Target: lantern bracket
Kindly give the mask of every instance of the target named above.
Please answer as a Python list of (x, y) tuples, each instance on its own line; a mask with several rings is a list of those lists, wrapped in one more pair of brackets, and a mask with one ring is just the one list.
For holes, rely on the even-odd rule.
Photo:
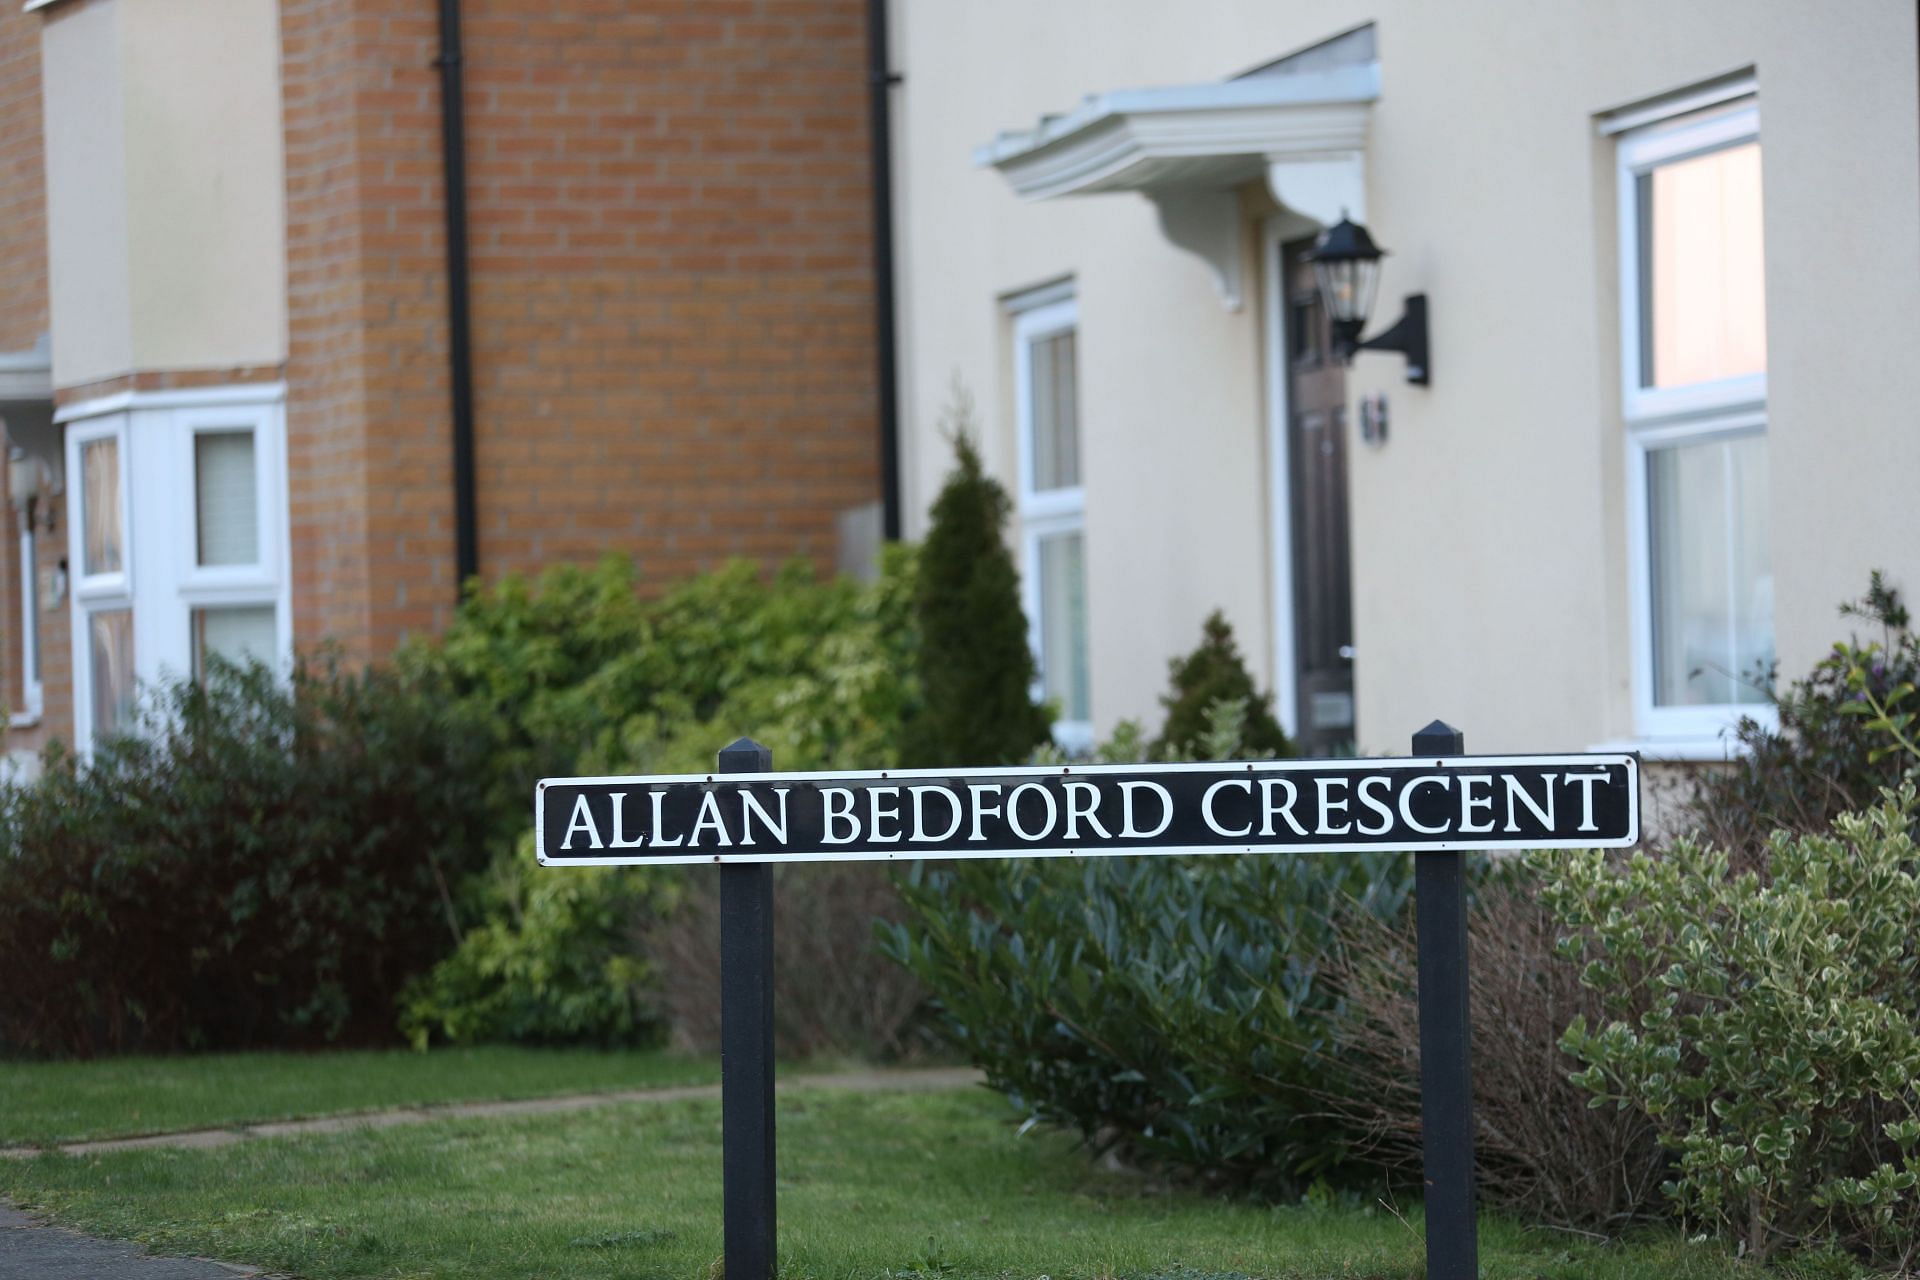
[(1369, 340), (1358, 340), (1364, 321), (1335, 322), (1334, 342), (1349, 360), (1353, 352), (1363, 350), (1399, 352), (1407, 359), (1406, 379), (1412, 385), (1430, 386), (1430, 365), (1427, 296), (1423, 293), (1405, 296), (1402, 317), (1386, 331)]

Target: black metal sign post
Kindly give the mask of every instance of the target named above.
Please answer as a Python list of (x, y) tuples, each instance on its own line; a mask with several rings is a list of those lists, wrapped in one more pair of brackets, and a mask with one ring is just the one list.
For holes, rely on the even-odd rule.
[[(776, 1226), (773, 1007), (773, 866), (765, 862), (731, 862), (720, 867), (724, 1259), (727, 1280), (769, 1280), (774, 1275)], [(771, 750), (743, 737), (718, 753), (720, 774), (765, 774), (772, 770)]]
[[(1456, 849), (1416, 852), (1417, 971), (1427, 1275), (1430, 1280), (1475, 1280), (1478, 1276), (1468, 976), (1468, 945), (1464, 853)], [(1436, 719), (1412, 737), (1414, 756), (1442, 758), (1464, 756), (1463, 733)]]
[(1335, 854), (1369, 849), (1415, 852), (1423, 1146), (1429, 1280), (1475, 1280), (1477, 1270), (1464, 852), (1480, 848), (1629, 848), (1639, 837), (1638, 758), (1621, 754), (1465, 757), (1461, 733), (1437, 721), (1415, 735), (1410, 758), (773, 774), (770, 751), (745, 738), (722, 750), (715, 775), (547, 779), (536, 791), (536, 852), (543, 866), (721, 863), (724, 1227), (726, 1280), (769, 1280), (775, 1270), (772, 863), (839, 860), (1266, 853)]

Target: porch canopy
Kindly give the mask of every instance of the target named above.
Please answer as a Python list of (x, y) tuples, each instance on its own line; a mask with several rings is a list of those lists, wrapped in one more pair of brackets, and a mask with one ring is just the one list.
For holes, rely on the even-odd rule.
[(1329, 226), (1343, 215), (1365, 222), (1365, 153), (1371, 105), (1380, 92), (1373, 28), (1368, 25), (1222, 82), (1112, 91), (1090, 95), (1067, 114), (1045, 117), (1031, 129), (1004, 132), (975, 151), (975, 164), (999, 170), (1017, 194), (1029, 200), (1137, 190), (1155, 203), (1166, 238), (1209, 264), (1225, 306), (1238, 310), (1243, 296), (1239, 187), (1263, 179), (1275, 200), (1313, 226)]

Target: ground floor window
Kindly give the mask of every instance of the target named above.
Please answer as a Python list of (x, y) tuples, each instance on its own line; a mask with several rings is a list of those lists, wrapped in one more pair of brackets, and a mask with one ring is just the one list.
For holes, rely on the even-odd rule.
[(190, 676), (203, 679), (214, 660), (283, 662), (291, 655), (283, 391), (277, 384), (123, 396), (65, 409), (69, 469), (80, 481), (69, 486), (71, 561), (80, 567), (73, 586), (76, 740), (83, 751), (98, 739), (133, 727), (140, 686)]
[(1056, 707), (1055, 739), (1064, 749), (1080, 751), (1092, 746), (1092, 710), (1086, 577), (1085, 494), (1081, 476), (1081, 433), (1078, 412), (1078, 308), (1069, 288), (1056, 286), (1018, 300), (1013, 309), (1016, 425), (1020, 452), (1019, 509), (1023, 546), (1023, 591), (1038, 674), (1036, 693)]

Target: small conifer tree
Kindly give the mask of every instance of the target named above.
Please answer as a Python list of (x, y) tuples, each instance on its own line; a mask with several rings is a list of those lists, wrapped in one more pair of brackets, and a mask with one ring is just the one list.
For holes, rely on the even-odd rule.
[(1201, 644), (1187, 656), (1170, 661), (1171, 689), (1161, 700), (1168, 714), (1154, 753), (1160, 759), (1190, 754), (1208, 739), (1210, 711), (1222, 702), (1238, 703), (1246, 709), (1240, 742), (1246, 754), (1257, 759), (1293, 755), (1293, 746), (1273, 714), (1272, 693), (1259, 693), (1238, 649), (1231, 627), (1218, 609), (1205, 621)]
[(923, 707), (906, 729), (903, 756), (916, 766), (984, 766), (1023, 762), (1051, 736), (1047, 710), (1030, 699), (1036, 673), (1019, 592), (1018, 575), (1003, 538), (1011, 503), (1004, 489), (986, 473), (969, 433), (972, 408), (963, 391), (956, 391), (956, 404), (949, 416), (957, 463), (933, 506), (930, 529), (921, 549), (914, 608), (920, 632), (919, 668), (923, 692)]

